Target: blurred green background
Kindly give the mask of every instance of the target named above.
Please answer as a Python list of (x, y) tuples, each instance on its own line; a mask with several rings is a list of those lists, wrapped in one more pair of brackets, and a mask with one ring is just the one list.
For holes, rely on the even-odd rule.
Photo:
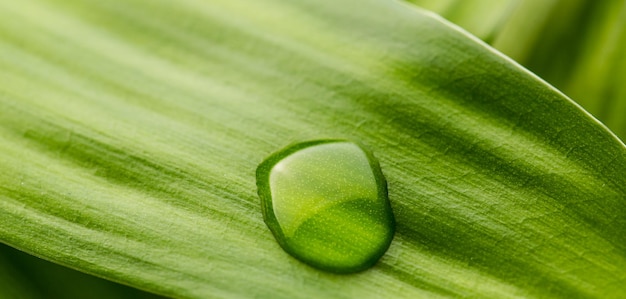
[(0, 299), (35, 298), (69, 298), (110, 299), (114, 298), (125, 299), (135, 298), (140, 299), (157, 299), (162, 297), (99, 278), (40, 259), (0, 243)]
[(521, 64), (566, 94), (602, 122), (622, 140), (626, 140), (626, 1), (621, 0), (441, 0), (412, 0), (413, 4), (436, 12), (452, 22), (464, 28)]
[[(607, 125), (623, 141), (626, 137), (626, 1), (618, 0), (446, 0), (412, 0), (411, 4), (431, 10), (464, 28), (521, 64), (562, 91)], [(87, 275), (37, 258), (0, 244), (0, 299), (5, 298), (162, 298), (132, 288)]]

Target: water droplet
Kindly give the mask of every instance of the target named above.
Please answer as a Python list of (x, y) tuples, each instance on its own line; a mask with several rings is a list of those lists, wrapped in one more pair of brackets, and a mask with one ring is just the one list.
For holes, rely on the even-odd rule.
[(386, 181), (374, 156), (360, 145), (349, 141), (341, 140), (318, 140), (292, 145), (268, 157), (257, 169), (257, 185), (262, 204), (264, 220), (283, 249), (299, 260), (316, 268), (337, 273), (349, 273), (364, 270), (374, 265), (385, 252), (389, 246), (393, 237), (395, 227), (393, 214), (387, 195)]

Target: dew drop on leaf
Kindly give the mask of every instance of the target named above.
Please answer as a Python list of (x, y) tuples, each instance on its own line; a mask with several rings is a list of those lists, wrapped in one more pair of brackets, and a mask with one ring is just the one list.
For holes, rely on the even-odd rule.
[(257, 169), (257, 180), (258, 192), (261, 199), (264, 220), (283, 249), (297, 259), (316, 268), (337, 273), (350, 273), (364, 270), (374, 265), (386, 251), (390, 244), (395, 230), (394, 218), (387, 195), (386, 181), (375, 157), (361, 145), (345, 140), (316, 140), (292, 145), (268, 157)]

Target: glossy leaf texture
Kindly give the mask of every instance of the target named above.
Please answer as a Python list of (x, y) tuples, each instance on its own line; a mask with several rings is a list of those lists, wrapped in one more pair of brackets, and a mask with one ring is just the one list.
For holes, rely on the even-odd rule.
[[(557, 90), (475, 38), (433, 15), (403, 2), (370, 0), (148, 1), (61, 1), (25, 0), (18, 3), (0, 3), (0, 171), (0, 241), (45, 259), (114, 281), (176, 298), (381, 298), (481, 297), (486, 298), (618, 298), (626, 296), (626, 147), (610, 131)], [(325, 138), (340, 138), (362, 142), (380, 159), (396, 221), (396, 235), (388, 251), (372, 269), (351, 276), (324, 273), (304, 265), (283, 252), (263, 223), (255, 182), (255, 169), (267, 155), (292, 142)]]

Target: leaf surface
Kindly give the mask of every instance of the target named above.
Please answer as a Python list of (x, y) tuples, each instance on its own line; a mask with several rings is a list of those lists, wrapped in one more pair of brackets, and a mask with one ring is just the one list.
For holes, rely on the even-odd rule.
[[(82, 271), (164, 295), (191, 298), (357, 298), (514, 297), (617, 298), (626, 296), (626, 147), (613, 134), (560, 92), (481, 42), (433, 15), (399, 1), (267, 1), (64, 1), (24, 0), (18, 4), (0, 3), (0, 191), (0, 241), (21, 250)], [(388, 252), (374, 268), (354, 275), (333, 275), (307, 267), (282, 251), (263, 222), (255, 184), (255, 167), (269, 154), (291, 142), (324, 138), (343, 138), (365, 143), (381, 161), (397, 223), (396, 235)]]

